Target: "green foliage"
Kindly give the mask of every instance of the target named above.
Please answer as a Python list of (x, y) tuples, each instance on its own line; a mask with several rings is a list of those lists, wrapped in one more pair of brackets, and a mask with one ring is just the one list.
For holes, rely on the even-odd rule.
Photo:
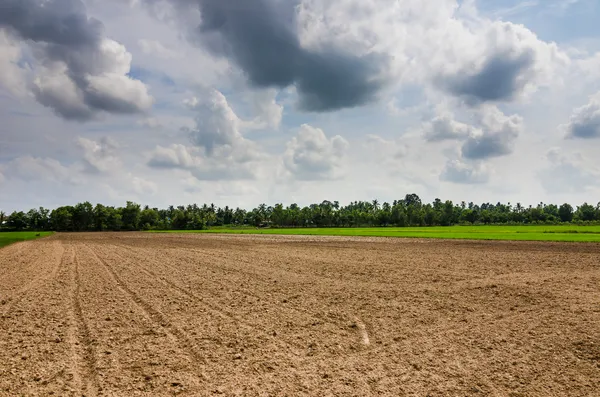
[(354, 201), (345, 206), (336, 201), (325, 201), (301, 207), (296, 204), (285, 206), (280, 203), (270, 206), (264, 203), (249, 211), (239, 208), (217, 207), (213, 204), (179, 206), (163, 209), (144, 207), (129, 201), (124, 207), (114, 207), (86, 202), (71, 206), (60, 207), (50, 212), (43, 208), (33, 209), (28, 212), (15, 212), (7, 216), (0, 214), (0, 227), (9, 230), (99, 231), (144, 230), (200, 230), (222, 226), (249, 226), (263, 228), (317, 228), (406, 227), (468, 225), (548, 225), (565, 223), (584, 224), (600, 223), (600, 204), (596, 207), (585, 203), (575, 209), (569, 204), (558, 205), (541, 203), (535, 206), (524, 207), (520, 204), (485, 203), (478, 205), (471, 202), (456, 203), (436, 199), (431, 203), (424, 203), (417, 194), (409, 194), (394, 202), (364, 201)]
[[(397, 228), (393, 227), (385, 228), (300, 228), (264, 229), (249, 227), (226, 228), (220, 227), (202, 231), (187, 231), (191, 233), (255, 234), (311, 235), (334, 236), (359, 236), (382, 237), (429, 238), (488, 240), (556, 241), (571, 242), (600, 242), (600, 226), (551, 225), (547, 226), (481, 226), (426, 227), (404, 228)], [(181, 233), (186, 231), (171, 231), (175, 233)]]
[(42, 233), (34, 232), (0, 232), (0, 248), (1, 248), (10, 244), (22, 241), (30, 240), (38, 238), (47, 236), (53, 233), (49, 232), (40, 232)]

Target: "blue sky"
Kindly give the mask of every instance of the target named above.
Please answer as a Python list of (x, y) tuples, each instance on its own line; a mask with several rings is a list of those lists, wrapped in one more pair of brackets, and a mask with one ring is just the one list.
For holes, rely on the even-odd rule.
[(262, 203), (371, 200), (390, 201), (414, 192), (428, 202), (437, 197), (456, 201), (532, 203), (543, 202), (600, 202), (600, 48), (600, 4), (593, 0), (500, 1), (410, 0), (228, 0), (6, 0), (10, 11), (0, 18), (0, 210), (9, 211), (37, 206), (51, 207), (86, 200), (118, 205), (130, 200), (155, 206), (210, 202), (249, 208)]

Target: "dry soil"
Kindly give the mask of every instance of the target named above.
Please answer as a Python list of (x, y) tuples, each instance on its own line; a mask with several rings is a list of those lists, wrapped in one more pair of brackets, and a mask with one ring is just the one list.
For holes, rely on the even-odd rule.
[(600, 396), (600, 244), (446, 241), (373, 238), (125, 234), (59, 234), (41, 240), (16, 244), (0, 250), (0, 395), (145, 396), (180, 395), (289, 396)]

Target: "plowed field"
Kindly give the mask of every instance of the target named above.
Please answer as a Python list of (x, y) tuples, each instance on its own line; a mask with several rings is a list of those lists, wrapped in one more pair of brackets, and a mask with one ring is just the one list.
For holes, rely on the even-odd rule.
[(600, 244), (448, 241), (336, 237), (125, 234), (58, 234), (44, 239), (12, 245), (0, 250), (0, 395), (114, 396), (211, 395), (270, 396), (479, 396), (600, 396)]

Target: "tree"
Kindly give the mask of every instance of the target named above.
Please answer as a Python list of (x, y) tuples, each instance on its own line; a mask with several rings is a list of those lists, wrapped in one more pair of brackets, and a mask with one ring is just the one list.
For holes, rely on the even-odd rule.
[(158, 225), (159, 219), (159, 215), (157, 210), (155, 209), (146, 208), (141, 212), (140, 217), (140, 225), (144, 230), (148, 230), (152, 229)]
[(573, 208), (570, 204), (566, 203), (562, 205), (561, 205), (558, 211), (558, 214), (562, 222), (571, 222), (573, 219), (574, 213)]
[(7, 224), (8, 228), (16, 231), (20, 231), (24, 230), (28, 228), (28, 217), (24, 212), (20, 211), (19, 212), (15, 211), (8, 216), (7, 220)]
[(73, 225), (72, 221), (73, 215), (73, 207), (59, 207), (51, 212), (50, 217), (50, 224), (52, 228), (56, 231), (73, 231)]
[(122, 227), (126, 230), (138, 230), (140, 220), (141, 212), (141, 205), (128, 201), (125, 207), (121, 209), (122, 223)]
[(1, 229), (4, 225), (5, 220), (6, 218), (6, 213), (2, 211), (0, 211), (0, 227)]
[(578, 219), (582, 221), (592, 221), (595, 219), (596, 213), (595, 208), (591, 205), (584, 203), (578, 209), (576, 213)]
[(73, 207), (72, 217), (73, 226), (74, 230), (79, 231), (88, 231), (93, 230), (94, 224), (94, 209), (91, 203), (87, 202), (79, 203)]

